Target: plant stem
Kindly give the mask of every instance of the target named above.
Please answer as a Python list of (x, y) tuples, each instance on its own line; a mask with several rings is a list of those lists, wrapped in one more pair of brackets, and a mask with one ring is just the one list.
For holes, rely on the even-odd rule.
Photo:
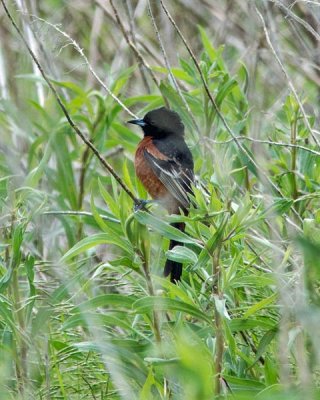
[[(17, 32), (27, 49), (32, 59), (37, 66), (42, 76), (48, 85), (56, 100), (61, 110), (65, 116), (70, 126), (85, 144), (85, 145), (91, 149), (91, 150), (99, 160), (102, 165), (116, 180), (122, 188), (133, 201), (135, 205), (140, 205), (140, 200), (133, 194), (113, 168), (104, 158), (98, 150), (87, 137), (73, 120), (70, 115), (62, 99), (53, 85), (51, 81), (46, 74), (39, 61), (30, 47), (8, 9), (6, 5), (4, 0), (0, 0), (5, 12), (11, 23)], [(126, 108), (127, 112), (128, 110), (131, 115), (135, 115), (132, 113)]]
[(295, 174), (296, 168), (296, 160), (297, 150), (295, 146), (296, 144), (297, 126), (297, 113), (295, 113), (295, 116), (293, 121), (291, 124), (291, 144), (294, 145), (292, 148), (291, 153), (291, 169), (292, 177), (293, 191), (292, 196), (294, 200), (297, 199), (298, 195), (297, 185), (296, 178), (296, 172)]
[[(222, 363), (224, 348), (224, 342), (222, 321), (221, 316), (218, 311), (216, 305), (215, 307), (214, 313), (215, 317), (215, 321), (216, 342), (214, 362), (215, 368), (215, 382), (214, 389), (217, 396), (220, 394), (221, 386), (220, 382), (221, 380), (222, 367)], [(212, 269), (212, 274), (215, 279), (216, 284), (213, 288), (213, 295), (218, 296), (221, 300), (223, 295), (221, 291), (221, 278), (220, 259), (221, 245), (219, 245), (215, 252), (213, 256)]]
[[(109, 2), (113, 11), (118, 25), (125, 39), (131, 50), (132, 50), (138, 61), (141, 64), (146, 68), (150, 75), (153, 81), (160, 91), (161, 92), (160, 88), (160, 84), (157, 79), (152, 69), (146, 60), (145, 60), (140, 51), (133, 42), (130, 38), (128, 34), (116, 7), (113, 1), (114, 0), (109, 0)], [(163, 99), (167, 107), (169, 106), (167, 99), (163, 96)]]
[(25, 332), (25, 327), (24, 318), (21, 309), (20, 311), (21, 304), (21, 300), (19, 290), (19, 282), (17, 268), (19, 266), (16, 266), (13, 272), (12, 279), (12, 295), (14, 304), (14, 308), (17, 316), (19, 328), (20, 338), (21, 339), (16, 342), (20, 342), (20, 346), (16, 350), (16, 369), (17, 379), (19, 387), (19, 391), (23, 396), (24, 390), (24, 386), (26, 381), (27, 371), (27, 365), (26, 361), (27, 353), (27, 349), (24, 336)]
[[(149, 264), (147, 258), (145, 254), (141, 254), (143, 270), (145, 275), (147, 285), (150, 296), (154, 296), (155, 294), (151, 277), (150, 272)], [(159, 316), (157, 311), (153, 311), (153, 325), (155, 337), (158, 344), (161, 344), (161, 338), (160, 329)]]
[[(6, 251), (6, 264), (7, 270), (12, 270), (11, 283), (9, 289), (12, 299), (13, 307), (17, 320), (16, 340), (15, 349), (15, 365), (18, 387), (19, 391), (22, 397), (25, 391), (25, 386), (27, 374), (27, 365), (26, 361), (27, 353), (27, 346), (25, 336), (25, 321), (21, 304), (18, 270), (21, 258), (20, 254), (14, 254), (14, 249), (12, 244), (11, 251)], [(16, 219), (15, 211), (12, 211), (11, 224), (9, 239), (13, 238)], [(16, 252), (19, 253), (20, 249)]]

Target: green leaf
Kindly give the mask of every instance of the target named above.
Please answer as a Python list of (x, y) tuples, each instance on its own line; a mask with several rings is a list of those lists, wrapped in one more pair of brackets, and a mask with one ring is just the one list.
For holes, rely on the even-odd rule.
[[(174, 77), (178, 79), (186, 82), (190, 84), (192, 84), (194, 83), (194, 79), (187, 73), (183, 70), (178, 68), (171, 68), (171, 72), (174, 76)], [(168, 69), (164, 67), (160, 67), (156, 66), (151, 68), (154, 69), (152, 70), (163, 73), (168, 75), (169, 73)]]
[(261, 339), (258, 346), (256, 354), (255, 362), (257, 362), (261, 356), (265, 353), (267, 348), (276, 335), (277, 334), (277, 330), (278, 329), (274, 328), (265, 333)]
[(250, 307), (244, 314), (243, 317), (246, 318), (247, 318), (254, 314), (258, 311), (271, 304), (277, 299), (278, 295), (278, 293), (274, 293), (274, 294), (264, 299)]
[(130, 242), (125, 239), (114, 236), (113, 237), (109, 234), (105, 233), (98, 234), (92, 235), (84, 239), (79, 242), (74, 246), (60, 259), (60, 263), (63, 263), (81, 253), (82, 253), (91, 248), (103, 244), (113, 244), (123, 249), (127, 253), (133, 256), (133, 251)]
[(9, 285), (11, 281), (13, 273), (13, 271), (12, 267), (9, 267), (3, 276), (1, 277), (0, 282), (0, 293), (4, 292), (4, 291)]
[(266, 210), (264, 216), (271, 214), (271, 215), (276, 213), (277, 214), (281, 216), (282, 215), (288, 212), (293, 204), (294, 203), (292, 199), (284, 198), (275, 198), (274, 200), (274, 204), (269, 208)]
[(159, 233), (163, 236), (169, 238), (167, 239), (175, 240), (182, 243), (190, 243), (195, 244), (199, 246), (198, 242), (194, 238), (190, 237), (176, 228), (170, 225), (169, 223), (165, 222), (151, 214), (144, 211), (139, 211), (134, 214), (136, 220), (143, 225), (147, 225), (151, 227), (155, 232)]
[(148, 375), (140, 392), (139, 400), (150, 400), (155, 397), (154, 396), (153, 388), (155, 385), (155, 380), (152, 367), (151, 369), (150, 367), (149, 370)]
[(155, 296), (145, 297), (138, 300), (133, 304), (133, 308), (137, 314), (142, 314), (149, 313), (155, 311), (177, 311), (185, 313), (193, 316), (205, 321), (210, 324), (212, 323), (212, 319), (206, 314), (194, 306), (186, 303), (179, 300), (172, 299)]
[(73, 82), (67, 81), (59, 81), (51, 79), (51, 82), (58, 86), (68, 89), (72, 91), (78, 95), (82, 96), (86, 96), (86, 92), (79, 86)]
[(275, 325), (273, 321), (269, 320), (268, 318), (260, 319), (250, 319), (234, 318), (230, 321), (229, 325), (232, 332), (236, 332), (240, 331), (251, 330), (257, 328), (259, 328), (267, 330), (274, 329)]
[(100, 215), (94, 203), (94, 197), (92, 192), (91, 195), (91, 199), (90, 204), (92, 213), (95, 220), (99, 226), (101, 230), (105, 232), (109, 231), (107, 224), (105, 222)]
[(261, 391), (266, 386), (261, 382), (256, 380), (252, 380), (243, 378), (239, 378), (237, 377), (224, 374), (223, 377), (233, 390), (247, 390), (255, 392)]
[(223, 101), (232, 91), (238, 84), (236, 80), (234, 79), (228, 79), (220, 88), (215, 100), (218, 107), (220, 107)]
[(89, 300), (83, 302), (71, 310), (70, 313), (81, 313), (96, 309), (102, 307), (106, 307), (115, 306), (117, 309), (120, 308), (127, 310), (131, 308), (133, 304), (136, 300), (136, 297), (132, 296), (123, 295), (117, 294), (107, 294), (103, 295), (99, 295)]
[(273, 285), (277, 284), (276, 283), (275, 277), (270, 275), (269, 276), (257, 275), (251, 275), (253, 276), (249, 276), (235, 277), (230, 283), (230, 284), (233, 288), (240, 287), (246, 287), (244, 286), (253, 287), (263, 287)]
[(217, 55), (217, 53), (205, 31), (201, 26), (198, 26), (198, 28), (200, 32), (202, 43), (209, 57), (212, 62), (216, 61)]
[[(65, 129), (61, 129), (57, 132), (53, 134), (51, 144), (54, 150), (55, 156), (57, 160), (57, 171), (56, 184), (59, 191), (64, 198), (68, 200), (70, 205), (71, 209), (77, 209), (78, 204), (77, 193), (74, 174), (72, 165), (72, 161), (67, 143), (68, 134), (65, 127)], [(68, 125), (67, 129), (71, 129)]]
[(15, 324), (16, 322), (14, 319), (12, 305), (4, 296), (0, 296), (0, 314), (1, 320), (5, 322), (10, 328), (14, 332), (17, 328)]
[(154, 366), (161, 365), (159, 366), (167, 365), (176, 364), (179, 362), (179, 358), (169, 358), (169, 359), (153, 357), (147, 357), (143, 360), (149, 364), (156, 365)]
[(51, 144), (49, 139), (49, 142), (46, 147), (45, 150), (44, 154), (41, 160), (35, 168), (31, 170), (26, 178), (26, 186), (35, 187), (37, 186), (41, 178), (42, 177), (47, 166), (52, 153), (52, 149)]
[(119, 217), (120, 214), (117, 202), (115, 200), (105, 188), (103, 184), (100, 179), (98, 181), (100, 193), (114, 216)]
[(217, 230), (213, 233), (211, 237), (207, 242), (205, 247), (201, 252), (195, 265), (191, 268), (190, 267), (190, 271), (194, 271), (200, 268), (205, 268), (210, 259), (211, 256), (218, 245), (221, 241), (223, 237), (225, 227), (226, 227), (229, 217), (229, 215), (224, 215), (224, 216)]
[(25, 227), (20, 224), (15, 227), (13, 231), (12, 244), (12, 255), (10, 264), (10, 268), (14, 269), (15, 268), (19, 266), (21, 259), (21, 245), (24, 237)]
[(166, 252), (166, 256), (168, 259), (182, 263), (186, 262), (191, 264), (195, 264), (197, 261), (197, 255), (190, 249), (183, 246), (175, 246), (173, 249)]
[(242, 77), (243, 85), (242, 90), (246, 95), (248, 90), (250, 79), (248, 70), (245, 64), (240, 61), (240, 67), (238, 71), (238, 76), (240, 76), (240, 80)]
[(34, 269), (35, 259), (33, 256), (29, 255), (26, 258), (24, 265), (25, 267), (28, 280), (29, 284), (29, 300), (30, 300), (27, 305), (27, 309), (26, 313), (27, 315), (27, 319), (28, 321), (31, 317), (32, 310), (35, 302), (36, 289), (34, 283), (34, 278), (35, 274)]
[[(123, 319), (112, 315), (105, 315), (100, 313), (90, 312), (92, 308), (96, 308), (96, 304), (101, 304), (101, 302), (105, 306), (106, 302), (100, 299), (89, 307), (86, 303), (86, 307), (79, 306), (78, 308), (83, 309), (84, 312), (77, 313), (73, 315), (66, 320), (62, 326), (62, 330), (67, 330), (75, 328), (80, 326), (84, 327), (103, 326), (110, 326), (119, 327), (130, 331), (134, 331), (129, 323)], [(116, 305), (120, 305), (122, 307), (127, 307), (127, 304), (122, 304), (118, 301), (115, 301)], [(111, 306), (110, 298), (107, 302), (108, 306)]]

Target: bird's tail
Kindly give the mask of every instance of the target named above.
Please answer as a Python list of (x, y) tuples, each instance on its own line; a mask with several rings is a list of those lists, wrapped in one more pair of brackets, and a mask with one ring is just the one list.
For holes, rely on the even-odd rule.
[[(182, 273), (182, 264), (178, 262), (170, 260), (167, 260), (165, 264), (164, 271), (164, 275), (166, 278), (169, 274), (170, 275), (170, 279), (172, 283), (175, 283), (180, 280)], [(185, 228), (185, 224), (183, 223), (172, 223), (174, 224), (170, 224), (183, 232)], [(171, 240), (169, 246), (169, 250), (170, 250), (177, 245), (181, 245), (181, 243), (174, 240)]]

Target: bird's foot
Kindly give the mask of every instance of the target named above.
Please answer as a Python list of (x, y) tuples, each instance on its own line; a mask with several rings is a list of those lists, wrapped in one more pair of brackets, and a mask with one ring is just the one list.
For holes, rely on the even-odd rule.
[(141, 210), (145, 208), (146, 208), (147, 205), (155, 203), (159, 203), (158, 202), (157, 200), (147, 200), (139, 199), (139, 200), (134, 206), (134, 212), (136, 212)]

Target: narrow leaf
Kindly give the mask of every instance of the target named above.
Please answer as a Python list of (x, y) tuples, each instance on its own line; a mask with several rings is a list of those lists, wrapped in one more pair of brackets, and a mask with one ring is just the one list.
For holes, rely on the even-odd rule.
[(151, 297), (146, 297), (138, 300), (133, 304), (133, 308), (137, 314), (143, 314), (155, 311), (176, 311), (183, 312), (187, 314), (191, 315), (205, 321), (211, 323), (212, 321), (210, 317), (196, 307), (178, 300), (155, 296)]
[(155, 231), (159, 233), (163, 236), (169, 239), (178, 241), (182, 243), (187, 243), (198, 244), (196, 240), (190, 237), (176, 228), (170, 225), (169, 223), (165, 222), (151, 214), (143, 211), (139, 211), (134, 214), (137, 221), (143, 225), (147, 225), (151, 227)]

